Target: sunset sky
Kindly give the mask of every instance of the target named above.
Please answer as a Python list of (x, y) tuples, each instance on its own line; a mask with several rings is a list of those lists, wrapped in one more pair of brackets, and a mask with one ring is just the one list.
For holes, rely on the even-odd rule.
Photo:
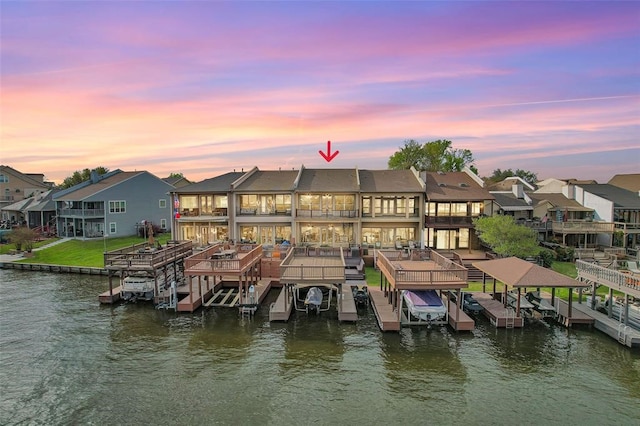
[[(640, 2), (264, 2), (172, 2), (168, 1), (78, 2), (0, 2), (0, 29), (0, 163), (26, 173), (44, 173), (48, 180), (59, 182), (77, 170), (101, 166), (129, 171), (146, 170), (162, 178), (178, 171), (194, 182), (235, 169), (321, 167), (386, 168), (388, 159), (408, 138), (424, 142), (439, 139), (451, 139), (454, 148), (472, 150), (480, 176), (490, 176), (495, 169), (523, 169), (537, 173), (539, 178), (592, 178), (604, 183), (617, 173), (640, 173)], [(319, 154), (330, 139), (339, 155), (329, 164)]]

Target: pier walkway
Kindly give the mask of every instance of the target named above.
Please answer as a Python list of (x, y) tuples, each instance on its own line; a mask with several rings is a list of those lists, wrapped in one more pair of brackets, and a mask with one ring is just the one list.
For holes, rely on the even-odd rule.
[(514, 310), (511, 308), (506, 308), (502, 302), (495, 300), (491, 294), (478, 292), (473, 294), (475, 299), (483, 308), (483, 313), (496, 328), (520, 328), (524, 326), (524, 321), (523, 317), (517, 317)]

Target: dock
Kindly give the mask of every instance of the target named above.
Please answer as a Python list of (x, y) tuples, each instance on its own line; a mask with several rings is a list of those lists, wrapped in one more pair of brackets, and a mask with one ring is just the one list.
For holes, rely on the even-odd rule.
[[(338, 313), (338, 317), (339, 321), (344, 322), (353, 322), (357, 321), (358, 317), (357, 310), (353, 296), (352, 286), (348, 284), (344, 284), (340, 292), (337, 296), (339, 298), (337, 306)], [(356, 286), (358, 284), (353, 284)]]
[(382, 331), (400, 331), (400, 322), (398, 318), (398, 315), (394, 310), (392, 306), (388, 301), (382, 290), (374, 287), (369, 287), (368, 289), (370, 302), (375, 314), (379, 326)]
[(270, 305), (269, 316), (269, 321), (288, 321), (291, 315), (293, 308), (293, 289), (286, 285), (281, 288), (280, 294), (278, 296), (277, 300)]
[(98, 295), (99, 301), (101, 304), (112, 304), (117, 302), (121, 300), (121, 286), (113, 288), (110, 292), (109, 290)]
[[(613, 318), (609, 318), (608, 315), (592, 309), (586, 304), (580, 303), (573, 303), (572, 306), (573, 315), (575, 316), (577, 312), (591, 319), (592, 323), (596, 329), (612, 337), (622, 344), (629, 347), (640, 347), (640, 331), (626, 325)], [(559, 304), (560, 310), (564, 304), (566, 310), (567, 303), (561, 300), (555, 304)]]
[(462, 308), (457, 307), (456, 303), (449, 301), (448, 304), (448, 322), (451, 327), (456, 331), (470, 331), (474, 330), (475, 326), (475, 321), (464, 312)]
[[(592, 326), (595, 322), (594, 316), (576, 307), (580, 304), (572, 303), (572, 311), (570, 317), (568, 313), (568, 302), (555, 297), (556, 320), (566, 327), (570, 327), (575, 324), (584, 324)], [(593, 313), (597, 313), (597, 311), (590, 310), (590, 308), (587, 308)]]
[(496, 328), (522, 328), (524, 325), (524, 318), (515, 316), (515, 311), (511, 308), (505, 308), (502, 302), (495, 300), (491, 294), (485, 293), (474, 293), (474, 297), (483, 308), (483, 313)]

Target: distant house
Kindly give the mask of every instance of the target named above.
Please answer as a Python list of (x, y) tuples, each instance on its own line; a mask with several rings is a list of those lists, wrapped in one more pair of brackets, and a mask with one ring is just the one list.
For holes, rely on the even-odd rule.
[(48, 191), (52, 187), (52, 183), (44, 182), (44, 174), (32, 174), (20, 172), (8, 166), (0, 165), (0, 205), (1, 219), (4, 221), (16, 222), (17, 224), (25, 219), (16, 216), (16, 210), (9, 211), (5, 210), (5, 207), (35, 195)]
[(426, 184), (426, 208), (424, 245), (441, 250), (453, 250), (461, 248), (479, 249), (480, 245), (473, 224), (473, 219), (486, 215), (490, 216), (494, 214), (493, 210), (495, 197), (484, 188), (484, 182), (467, 167), (464, 172), (423, 172), (422, 176)]
[(534, 218), (532, 200), (528, 194), (535, 189), (531, 184), (518, 177), (508, 177), (502, 181), (491, 185), (488, 189), (491, 194), (495, 197), (496, 210), (500, 214), (513, 216), (516, 221), (530, 221)]
[(168, 232), (171, 228), (172, 208), (170, 202), (170, 192), (175, 188), (147, 171), (126, 172), (118, 169), (102, 175), (92, 173), (91, 179), (55, 194), (53, 198), (56, 205), (57, 234), (61, 237), (92, 238), (108, 236), (124, 236), (135, 235), (143, 224), (149, 222)]
[(168, 176), (170, 177), (163, 178), (161, 179), (171, 185), (175, 188), (179, 188), (190, 185), (193, 182), (191, 182), (186, 178), (182, 176)]
[(640, 174), (617, 174), (611, 178), (608, 184), (631, 191), (638, 193), (640, 193)]
[(52, 196), (59, 190), (53, 189), (32, 196), (5, 207), (3, 210), (13, 217), (19, 218), (18, 223), (23, 224), (32, 229), (35, 229), (46, 235), (56, 234), (55, 229), (56, 225), (55, 220), (56, 213), (55, 208), (55, 203)]

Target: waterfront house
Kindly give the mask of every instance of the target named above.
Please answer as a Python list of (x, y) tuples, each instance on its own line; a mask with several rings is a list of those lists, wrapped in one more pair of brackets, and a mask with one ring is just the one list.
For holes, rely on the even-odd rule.
[(519, 177), (508, 177), (502, 181), (492, 185), (487, 188), (491, 194), (495, 197), (495, 205), (494, 209), (499, 214), (509, 215), (519, 222), (532, 221), (534, 218), (532, 200), (527, 193), (536, 190), (533, 186)]
[(197, 245), (207, 245), (214, 242), (233, 238), (230, 234), (230, 223), (232, 219), (233, 201), (231, 194), (231, 184), (245, 174), (235, 171), (172, 190), (174, 226), (174, 238), (180, 240), (191, 240)]
[(44, 181), (44, 174), (24, 173), (5, 165), (0, 165), (0, 204), (1, 220), (17, 223), (20, 223), (25, 220), (24, 216), (19, 216), (15, 208), (10, 211), (4, 208), (20, 201), (47, 191), (52, 188), (52, 184)]
[(61, 237), (92, 238), (108, 236), (126, 236), (138, 234), (140, 228), (146, 226), (149, 222), (165, 231), (171, 230), (171, 215), (170, 192), (173, 187), (151, 173), (144, 171), (126, 172), (118, 169), (102, 175), (93, 172), (89, 180), (57, 193), (52, 197), (56, 203), (57, 225), (57, 234)]
[(425, 200), (425, 184), (413, 167), (411, 170), (359, 170), (361, 217), (360, 241), (363, 248), (416, 248), (421, 246)]
[(233, 196), (235, 205), (233, 234), (237, 240), (246, 243), (252, 243), (272, 245), (292, 241), (294, 224), (295, 210), (293, 199), (293, 192), (296, 179), (299, 174), (298, 170), (261, 171), (256, 167), (232, 183)]
[(56, 214), (53, 196), (59, 190), (51, 189), (51, 190), (40, 192), (30, 197), (7, 206), (2, 209), (12, 216), (18, 218), (18, 223), (23, 223), (30, 228), (44, 235), (55, 235), (55, 218)]
[(490, 216), (494, 214), (494, 205), (495, 197), (483, 187), (485, 182), (467, 168), (461, 172), (421, 172), (426, 185), (426, 210), (424, 232), (424, 241), (426, 246), (440, 250), (471, 249), (481, 248), (474, 229), (473, 220), (484, 215)]

